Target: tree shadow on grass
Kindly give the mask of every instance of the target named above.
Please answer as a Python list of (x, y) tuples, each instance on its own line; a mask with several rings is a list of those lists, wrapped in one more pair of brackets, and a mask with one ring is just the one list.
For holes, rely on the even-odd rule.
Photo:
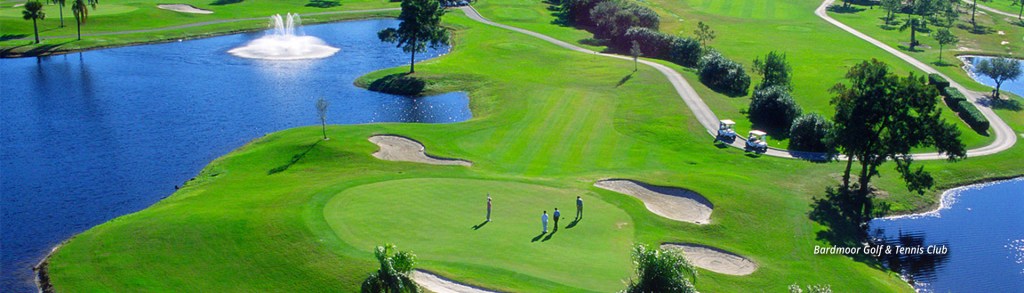
[(408, 73), (399, 73), (385, 76), (370, 83), (368, 87), (369, 90), (391, 94), (410, 96), (418, 96), (422, 94), (426, 86), (426, 82), (423, 80), (412, 76)]
[(630, 80), (633, 76), (635, 72), (631, 72), (631, 73), (625, 76), (617, 83), (615, 87), (619, 87), (623, 85)]
[(1001, 98), (997, 99), (991, 96), (986, 96), (985, 98), (979, 99), (979, 103), (984, 106), (989, 107), (993, 109), (1006, 110), (1017, 112), (1024, 110), (1024, 106), (1019, 100), (1015, 99), (1003, 99)]
[(20, 39), (25, 38), (29, 36), (28, 34), (2, 34), (4, 35), (0, 35), (0, 41), (4, 41), (16, 39)]
[(303, 158), (323, 140), (318, 140), (318, 141), (310, 145), (302, 152), (298, 154), (293, 156), (291, 160), (287, 163), (283, 165), (274, 168), (268, 171), (267, 174), (271, 175), (282, 172), (288, 169)]
[(234, 4), (243, 2), (245, 0), (216, 0), (212, 2), (211, 1), (210, 5), (219, 6), (231, 4)]
[[(824, 198), (814, 198), (814, 202), (811, 204), (812, 210), (808, 215), (810, 219), (826, 227), (825, 230), (817, 232), (816, 238), (838, 247), (863, 247), (867, 245), (871, 245), (867, 236), (866, 223), (861, 223), (853, 206), (845, 193), (854, 191), (842, 191), (842, 187), (830, 187), (826, 189)], [(865, 254), (859, 253), (847, 256), (858, 262), (864, 263), (876, 269), (885, 269), (880, 260)], [(879, 204), (877, 211), (886, 211), (890, 208), (885, 204)]]
[(474, 230), (478, 230), (490, 222), (486, 220), (476, 225), (472, 226), (473, 231)]

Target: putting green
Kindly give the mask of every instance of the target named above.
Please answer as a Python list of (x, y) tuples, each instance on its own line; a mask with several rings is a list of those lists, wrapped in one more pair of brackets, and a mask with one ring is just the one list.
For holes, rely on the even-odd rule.
[[(474, 283), (478, 281), (494, 287), (493, 279), (513, 279), (503, 290), (518, 291), (514, 279), (534, 278), (586, 290), (609, 292), (620, 289), (630, 273), (629, 249), (633, 242), (634, 226), (631, 218), (622, 210), (585, 191), (521, 183), (468, 179), (423, 178), (387, 181), (350, 188), (333, 197), (325, 206), (325, 218), (338, 237), (352, 246), (369, 253), (374, 246), (387, 242), (396, 244), (400, 249), (414, 251), (421, 262), (420, 268), (449, 274), (458, 281)], [(559, 230), (541, 236), (541, 210), (547, 210), (550, 216), (556, 206), (563, 210)], [(584, 197), (586, 218), (571, 226), (575, 215), (575, 199), (578, 194)], [(467, 280), (457, 272), (461, 268), (471, 268), (477, 272), (489, 272), (477, 275), (481, 280)], [(493, 197), (492, 222), (484, 222), (487, 192)], [(455, 268), (455, 272), (445, 270), (450, 267)], [(548, 229), (554, 229), (551, 221)]]

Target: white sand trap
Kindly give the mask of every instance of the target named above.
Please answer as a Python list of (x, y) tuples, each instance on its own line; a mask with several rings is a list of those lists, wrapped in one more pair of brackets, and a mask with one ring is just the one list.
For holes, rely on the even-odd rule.
[(496, 291), (490, 291), (457, 283), (434, 274), (420, 270), (416, 270), (411, 274), (414, 281), (429, 292), (442, 293), (491, 293)]
[(675, 220), (699, 224), (708, 224), (713, 210), (713, 204), (702, 196), (692, 191), (680, 188), (655, 186), (636, 181), (620, 179), (600, 180), (593, 185), (597, 187), (633, 196), (642, 200), (647, 208), (654, 213), (663, 217)]
[(380, 150), (374, 153), (373, 156), (381, 160), (396, 161), (402, 161), (441, 165), (451, 165), (472, 166), (471, 162), (465, 160), (434, 157), (426, 154), (424, 146), (420, 143), (414, 140), (400, 136), (390, 135), (374, 135), (368, 139), (379, 146)]
[(214, 12), (212, 11), (198, 8), (191, 5), (185, 4), (161, 4), (157, 5), (158, 8), (168, 10), (185, 13), (202, 14), (211, 14)]
[(748, 275), (756, 271), (757, 266), (753, 261), (738, 255), (719, 249), (707, 246), (695, 244), (666, 243), (661, 245), (661, 249), (677, 249), (682, 250), (686, 259), (694, 266), (718, 273), (739, 276)]

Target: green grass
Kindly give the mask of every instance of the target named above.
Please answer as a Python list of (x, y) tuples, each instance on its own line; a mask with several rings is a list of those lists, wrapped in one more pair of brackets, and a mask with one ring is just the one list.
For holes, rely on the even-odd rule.
[[(1021, 5), (1019, 0), (993, 0), (987, 2), (983, 1), (979, 1), (979, 4), (991, 8), (1005, 12), (1015, 15), (1018, 15), (1020, 12)], [(979, 9), (980, 12), (984, 10)], [(989, 11), (984, 11), (987, 13)]]
[[(158, 1), (124, 0), (102, 1), (95, 9), (91, 9), (87, 22), (82, 25), (82, 34), (120, 32), (165, 28), (197, 23), (254, 18), (260, 18), (255, 20), (207, 25), (194, 27), (124, 35), (84, 36), (82, 41), (77, 41), (75, 20), (68, 3), (64, 10), (64, 28), (60, 27), (58, 6), (48, 3), (43, 7), (47, 17), (38, 23), (40, 36), (46, 39), (40, 44), (34, 44), (32, 22), (21, 19), (22, 7), (0, 6), (0, 34), (5, 40), (0, 41), (0, 52), (33, 55), (93, 48), (169, 40), (191, 36), (215, 35), (248, 30), (265, 29), (269, 18), (272, 14), (332, 12), (399, 7), (397, 3), (380, 0), (360, 0), (346, 1), (340, 6), (326, 9), (302, 6), (309, 1), (301, 0), (246, 0), (235, 4), (211, 5), (212, 1), (186, 0), (173, 2), (193, 5), (199, 8), (215, 11), (211, 14), (196, 14), (182, 13), (156, 8)], [(395, 17), (397, 12), (377, 13), (317, 15), (303, 18), (305, 24), (385, 15)]]
[[(465, 270), (480, 269), (513, 280), (516, 275), (551, 276), (551, 283), (564, 284), (561, 290), (581, 289), (599, 292), (613, 291), (621, 287), (620, 280), (606, 276), (628, 276), (630, 266), (629, 251), (636, 228), (629, 215), (619, 208), (601, 200), (596, 195), (585, 190), (562, 189), (515, 182), (467, 179), (433, 178), (417, 178), (367, 184), (346, 190), (329, 200), (323, 213), (335, 234), (368, 254), (384, 238), (405, 249), (414, 251), (422, 263), (444, 265)], [(551, 216), (555, 207), (561, 207), (562, 213), (559, 230), (554, 230), (553, 217), (547, 228), (555, 233), (541, 234), (540, 215), (544, 209)], [(576, 195), (586, 195), (585, 219), (568, 228), (574, 217)], [(484, 223), (484, 196), (489, 192), (495, 200), (492, 222)], [(501, 286), (508, 289), (521, 288), (522, 279)], [(497, 285), (488, 278), (466, 281), (481, 284)], [(592, 269), (575, 271), (573, 264), (585, 264)], [(415, 229), (395, 229), (391, 227), (410, 227)]]
[[(267, 135), (211, 163), (192, 181), (172, 196), (143, 211), (115, 219), (78, 235), (53, 256), (50, 271), (58, 291), (357, 291), (360, 282), (374, 268), (371, 246), (393, 241), (420, 254), (422, 268), (474, 284), (520, 292), (615, 291), (629, 277), (626, 243), (690, 242), (711, 245), (751, 258), (760, 268), (750, 276), (731, 276), (702, 271), (697, 286), (703, 291), (786, 291), (786, 284), (830, 284), (838, 292), (891, 292), (911, 289), (893, 273), (841, 256), (813, 256), (813, 245), (828, 245), (815, 236), (825, 228), (807, 219), (812, 197), (822, 195), (826, 185), (836, 184), (842, 165), (743, 155), (742, 150), (716, 147), (662, 75), (651, 68), (642, 68), (625, 83), (618, 85), (633, 69), (631, 62), (575, 53), (528, 36), (478, 24), (453, 11), (444, 20), (458, 30), (454, 52), (418, 65), (418, 76), (429, 80), (428, 91), (467, 90), (475, 118), (466, 122), (441, 125), (391, 123), (328, 127), (329, 141), (319, 140), (320, 127), (303, 127)], [(716, 206), (709, 225), (700, 226), (668, 220), (649, 213), (637, 199), (592, 187), (596, 179), (633, 178), (657, 185), (678, 186), (699, 192)], [(956, 163), (925, 162), (942, 188), (986, 178), (1024, 174), (1023, 166), (1006, 163), (1024, 161), (1024, 143), (1006, 152)], [(367, 137), (384, 133), (408, 136), (424, 143), (429, 154), (473, 160), (473, 167), (439, 166), (378, 160), (370, 155), (377, 149)], [(541, 243), (528, 242), (539, 227), (538, 210), (571, 205), (573, 196), (581, 194), (597, 214)], [(878, 186), (890, 193), (883, 199), (901, 211), (918, 210), (934, 203), (938, 188), (923, 195), (907, 193), (889, 166), (882, 166)], [(485, 191), (495, 197), (495, 221), (476, 231), (470, 229), (482, 219)], [(1024, 114), (998, 111), (1018, 133), (1024, 130)], [(605, 259), (592, 261), (574, 252), (602, 250)], [(698, 86), (698, 92), (718, 104), (728, 100)], [(371, 73), (366, 80), (407, 70), (401, 67)], [(544, 29), (574, 35), (576, 30), (550, 25)], [(304, 154), (287, 169), (270, 175), (299, 154)], [(480, 238), (454, 239), (476, 232)], [(429, 236), (415, 230), (435, 229)]]

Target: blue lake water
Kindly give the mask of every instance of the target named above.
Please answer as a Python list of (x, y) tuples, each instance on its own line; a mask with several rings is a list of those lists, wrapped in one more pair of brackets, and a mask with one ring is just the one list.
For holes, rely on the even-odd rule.
[[(1019, 96), (1024, 97), (1024, 74), (1015, 80), (1010, 80), (1004, 81), (1000, 88), (1000, 90), (1011, 92)], [(990, 77), (980, 74), (975, 74), (972, 72), (971, 76), (977, 81), (988, 86), (995, 87), (995, 81)], [(993, 57), (975, 56), (960, 57), (963, 58), (975, 66), (982, 60), (989, 60)], [(1024, 71), (1024, 61), (1020, 61), (1021, 70)], [(973, 70), (973, 67), (968, 67), (969, 70)]]
[(909, 254), (888, 261), (889, 265), (911, 280), (917, 289), (924, 292), (1022, 292), (1024, 288), (1024, 177), (1013, 180), (954, 189), (943, 195), (943, 208), (927, 214), (872, 220), (870, 228), (875, 237), (884, 238), (889, 245), (920, 246), (945, 246), (949, 251), (944, 254)]
[[(350, 124), (380, 122), (412, 122), (443, 123), (465, 121), (472, 117), (465, 92), (415, 99), (366, 91), (351, 84), (360, 75), (383, 68), (407, 65), (408, 55), (392, 45), (379, 42), (375, 32), (398, 25), (397, 20), (368, 20), (303, 27), (305, 32), (341, 49), (335, 56), (319, 60), (270, 62), (236, 57), (225, 52), (265, 34), (260, 32), (189, 41), (101, 50), (49, 57), (0, 60), (0, 100), (2, 107), (0, 131), (0, 252), (0, 292), (35, 292), (31, 268), (55, 245), (73, 235), (118, 216), (144, 209), (174, 192), (174, 188), (198, 173), (208, 162), (264, 134), (298, 126), (320, 124), (314, 105), (318, 96), (329, 100), (328, 124)], [(447, 52), (447, 47), (416, 55), (426, 60)]]

